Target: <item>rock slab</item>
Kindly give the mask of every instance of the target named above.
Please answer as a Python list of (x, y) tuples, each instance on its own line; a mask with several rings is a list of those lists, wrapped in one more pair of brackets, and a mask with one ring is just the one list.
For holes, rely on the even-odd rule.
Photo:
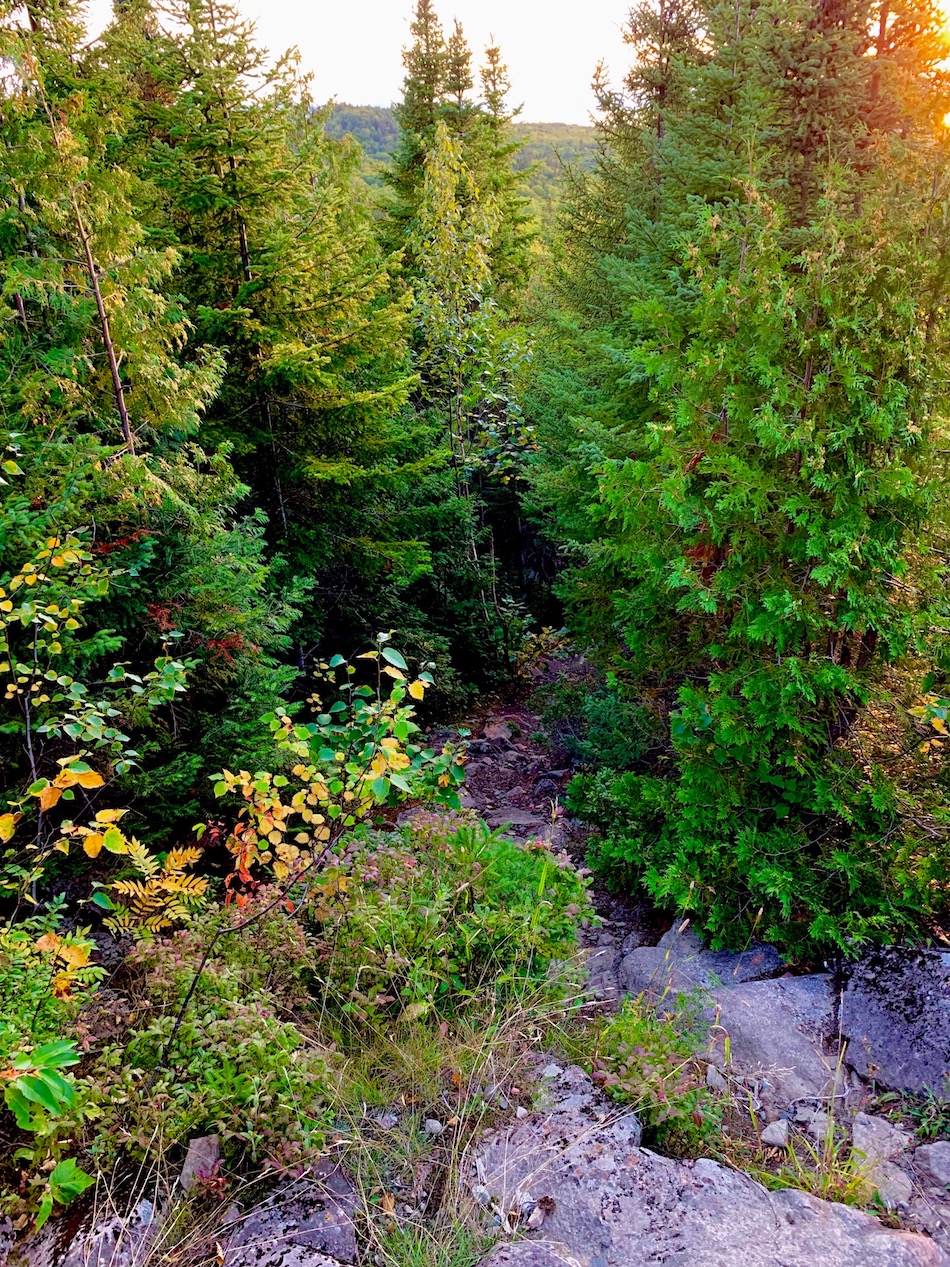
[[(533, 1239), (550, 1254), (586, 1267), (761, 1267), (950, 1267), (950, 1257), (928, 1237), (889, 1230), (869, 1215), (792, 1190), (771, 1193), (749, 1178), (709, 1160), (679, 1161), (661, 1157), (639, 1146), (639, 1130), (589, 1083), (584, 1091), (582, 1071), (569, 1069), (549, 1081), (550, 1108), (517, 1125), (487, 1136), (476, 1153), (475, 1171), (500, 1210), (545, 1198), (550, 1212)], [(537, 1267), (553, 1267), (542, 1258)]]
[(945, 1096), (950, 1068), (950, 953), (889, 947), (866, 956), (851, 969), (841, 1001), (841, 1031), (848, 1040), (847, 1061), (859, 1074), (889, 1089), (920, 1093), (926, 1090)]
[(303, 1178), (281, 1186), (265, 1201), (242, 1215), (224, 1253), (223, 1267), (336, 1267), (357, 1262), (357, 1251), (354, 1218), (358, 1201), (352, 1185), (342, 1169), (326, 1162)]
[(49, 1221), (39, 1233), (28, 1238), (12, 1250), (6, 1262), (7, 1267), (142, 1267), (147, 1261), (162, 1224), (162, 1208), (150, 1200), (141, 1198), (128, 1215), (106, 1214), (93, 1208), (78, 1226), (68, 1210), (64, 1217)]
[(488, 1257), (482, 1260), (479, 1267), (576, 1267), (576, 1260), (565, 1258), (546, 1245), (533, 1241), (522, 1241), (517, 1243), (497, 1246)]

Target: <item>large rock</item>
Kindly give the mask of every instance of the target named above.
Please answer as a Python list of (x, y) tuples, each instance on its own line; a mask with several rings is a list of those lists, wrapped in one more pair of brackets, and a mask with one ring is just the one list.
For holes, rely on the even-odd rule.
[(579, 1071), (569, 1070), (550, 1079), (551, 1110), (485, 1138), (476, 1153), (474, 1179), (486, 1188), (499, 1211), (544, 1205), (549, 1211), (539, 1231), (528, 1235), (556, 1255), (585, 1267), (737, 1267), (950, 1267), (950, 1256), (925, 1236), (888, 1230), (869, 1215), (795, 1191), (770, 1192), (749, 1178), (709, 1160), (674, 1161), (639, 1147), (639, 1132), (630, 1116), (617, 1118), (617, 1108), (591, 1088), (583, 1091)]
[(803, 1099), (824, 1099), (834, 1088), (837, 1062), (833, 1043), (834, 1027), (834, 1001), (830, 975), (816, 975), (745, 983), (713, 991), (713, 1004), (706, 1012), (713, 1025), (713, 1059), (725, 1066), (727, 1041), (730, 1072), (765, 1083), (764, 1098), (776, 1104), (786, 1104)]
[(784, 962), (776, 949), (770, 945), (755, 944), (742, 952), (713, 951), (705, 949), (701, 940), (692, 928), (679, 926), (668, 931), (656, 946), (634, 949), (622, 962), (620, 973), (622, 987), (632, 995), (646, 994), (652, 1001), (698, 989), (711, 989), (720, 985), (728, 986), (759, 979), (773, 977), (784, 969)]
[(950, 1067), (950, 953), (889, 947), (870, 954), (851, 969), (841, 1003), (841, 1031), (848, 1040), (847, 1062), (861, 1075), (891, 1089), (921, 1093), (927, 1089), (944, 1095)]
[(241, 1216), (225, 1250), (222, 1267), (335, 1267), (356, 1262), (357, 1252), (354, 1218), (358, 1205), (353, 1185), (339, 1168), (328, 1161), (303, 1178), (282, 1185), (264, 1202)]

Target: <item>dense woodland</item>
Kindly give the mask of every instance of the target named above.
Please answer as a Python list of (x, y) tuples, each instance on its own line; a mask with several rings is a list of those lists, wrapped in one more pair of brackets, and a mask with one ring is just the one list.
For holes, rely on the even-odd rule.
[[(522, 190), (531, 201), (533, 211), (544, 225), (555, 215), (560, 194), (572, 175), (593, 168), (597, 152), (597, 133), (592, 126), (557, 123), (526, 123), (515, 117), (511, 122), (511, 136), (518, 144), (511, 156), (511, 169), (523, 175)], [(384, 184), (386, 166), (399, 143), (399, 126), (393, 109), (333, 103), (325, 125), (328, 135), (338, 137), (350, 136), (359, 143), (363, 158), (362, 169), (366, 180), (375, 186)]]
[[(457, 815), (465, 746), (423, 737), (465, 717), (565, 637), (596, 666), (599, 680), (553, 702), (582, 738), (567, 811), (594, 825), (590, 865), (619, 892), (646, 891), (663, 911), (687, 914), (719, 946), (769, 939), (803, 963), (853, 954), (869, 942), (945, 937), (949, 877), (946, 401), (950, 368), (950, 87), (944, 14), (929, 0), (644, 0), (628, 14), (629, 71), (619, 84), (595, 74), (596, 134), (519, 123), (502, 49), (477, 50), (417, 0), (401, 98), (391, 112), (325, 105), (293, 52), (275, 57), (224, 0), (120, 0), (104, 34), (90, 41), (77, 0), (4, 1), (0, 37), (1, 678), (0, 1051), (4, 1202), (21, 1229), (43, 1221), (123, 1156), (153, 1156), (214, 1125), (228, 1143), (228, 1165), (296, 1165), (336, 1129), (337, 1055), (368, 1050), (392, 1025), (416, 1022), (424, 1047), (563, 960), (587, 898), (583, 878)], [(444, 808), (425, 828), (395, 824), (406, 802)], [(125, 1006), (113, 1030), (89, 1019)]]

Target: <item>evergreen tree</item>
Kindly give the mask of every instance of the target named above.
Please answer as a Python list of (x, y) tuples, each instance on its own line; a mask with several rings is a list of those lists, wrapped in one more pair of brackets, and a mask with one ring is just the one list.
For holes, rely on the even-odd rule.
[[(892, 933), (926, 897), (932, 872), (922, 857), (911, 870), (886, 779), (863, 773), (847, 746), (877, 663), (891, 663), (915, 645), (922, 619), (916, 592), (894, 582), (907, 574), (912, 537), (927, 518), (931, 494), (919, 476), (946, 351), (933, 332), (947, 287), (945, 135), (931, 126), (948, 105), (936, 68), (943, 51), (919, 24), (912, 76), (887, 75), (855, 35), (869, 31), (865, 16), (824, 6), (710, 3), (690, 30), (704, 31), (700, 54), (687, 45), (664, 69), (662, 90), (634, 101), (617, 154), (626, 224), (623, 240), (601, 252), (599, 273), (613, 292), (592, 311), (610, 325), (586, 333), (591, 314), (575, 309), (577, 362), (591, 345), (604, 350), (589, 374), (574, 438), (558, 432), (556, 458), (539, 477), (539, 492), (572, 535), (578, 561), (564, 585), (578, 624), (630, 687), (662, 683), (670, 717), (670, 778), (636, 774), (588, 790), (614, 807), (603, 858), (642, 875), (660, 900), (697, 911), (718, 938), (797, 937), (818, 944)], [(877, 73), (877, 118), (902, 120), (870, 131), (868, 105)], [(586, 233), (578, 256), (596, 249), (597, 234)], [(806, 80), (834, 99), (816, 103)], [(921, 124), (909, 132), (910, 101)]]
[(158, 198), (148, 217), (183, 255), (173, 283), (185, 293), (194, 314), (195, 340), (228, 349), (223, 383), (204, 430), (208, 439), (230, 444), (237, 468), (268, 515), (288, 563), (298, 575), (315, 575), (327, 599), (317, 605), (301, 636), (310, 645), (319, 637), (327, 606), (339, 604), (338, 584), (351, 588), (361, 568), (391, 567), (400, 550), (387, 525), (388, 490), (397, 479), (395, 414), (408, 389), (404, 345), (405, 303), (392, 297), (392, 277), (374, 238), (372, 215), (357, 193), (353, 147), (327, 137), (293, 53), (271, 65), (235, 9), (212, 0), (193, 0), (170, 10), (183, 33), (169, 38), (162, 70), (167, 89), (140, 103), (152, 139), (142, 170)]
[(399, 141), (385, 178), (393, 193), (393, 199), (387, 209), (391, 230), (388, 240), (391, 249), (404, 250), (416, 212), (424, 176), (426, 146), (432, 139), (445, 100), (448, 59), (443, 31), (431, 0), (417, 0), (413, 21), (410, 26), (411, 44), (403, 51), (404, 79), (402, 101), (393, 109), (399, 128)]

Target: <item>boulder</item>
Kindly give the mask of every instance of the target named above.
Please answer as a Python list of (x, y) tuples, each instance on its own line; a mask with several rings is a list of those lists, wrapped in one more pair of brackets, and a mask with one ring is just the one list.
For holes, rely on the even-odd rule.
[(224, 1251), (223, 1267), (336, 1267), (357, 1262), (357, 1250), (354, 1218), (357, 1208), (357, 1197), (351, 1182), (339, 1167), (328, 1161), (321, 1164), (301, 1179), (289, 1181), (279, 1186), (264, 1202), (241, 1215)]
[(950, 954), (938, 951), (887, 947), (872, 953), (850, 968), (841, 1003), (840, 1029), (848, 1041), (847, 1061), (862, 1076), (890, 1089), (919, 1093), (929, 1089), (939, 1095), (945, 1094), (950, 1064)]
[(783, 970), (785, 965), (777, 950), (770, 945), (754, 944), (742, 952), (716, 951), (705, 949), (699, 936), (689, 927), (678, 926), (668, 931), (655, 947), (640, 947), (625, 957), (621, 966), (621, 983), (628, 993), (638, 997), (642, 992), (655, 1001), (661, 997), (686, 993), (696, 989), (710, 989), (775, 976)]
[(705, 1014), (713, 1025), (712, 1058), (723, 1067), (726, 1063), (727, 1037), (730, 1070), (737, 1075), (763, 1082), (762, 1100), (771, 1106), (806, 1099), (824, 1100), (835, 1087), (836, 1058), (830, 1042), (834, 1033), (834, 1002), (831, 979), (827, 974), (750, 982), (712, 991), (712, 1003)]
[[(921, 1235), (887, 1230), (872, 1216), (792, 1190), (770, 1192), (748, 1177), (709, 1160), (681, 1161), (661, 1157), (639, 1146), (639, 1130), (632, 1115), (624, 1116), (590, 1084), (582, 1091), (578, 1072), (564, 1071), (570, 1083), (562, 1086), (558, 1077), (548, 1087), (558, 1108), (489, 1135), (479, 1144), (473, 1164), (479, 1182), (487, 1189), (496, 1208), (506, 1211), (545, 1203), (549, 1211), (539, 1232), (526, 1235), (551, 1257), (537, 1259), (538, 1267), (559, 1267), (558, 1258), (586, 1267), (649, 1267), (660, 1263), (685, 1267), (851, 1267), (950, 1267), (950, 1258), (935, 1242)], [(535, 1260), (512, 1260), (512, 1267), (535, 1267)]]

